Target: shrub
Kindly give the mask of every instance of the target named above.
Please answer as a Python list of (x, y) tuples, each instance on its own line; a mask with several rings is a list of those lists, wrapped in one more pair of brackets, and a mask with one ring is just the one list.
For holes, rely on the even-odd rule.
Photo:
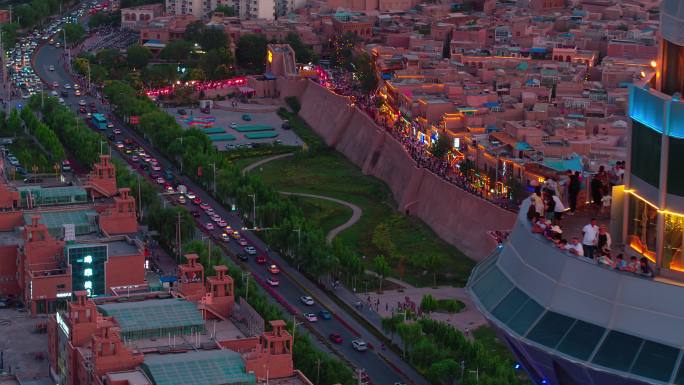
[(301, 105), (297, 97), (293, 96), (285, 97), (285, 101), (292, 111), (296, 114), (298, 114), (301, 108)]

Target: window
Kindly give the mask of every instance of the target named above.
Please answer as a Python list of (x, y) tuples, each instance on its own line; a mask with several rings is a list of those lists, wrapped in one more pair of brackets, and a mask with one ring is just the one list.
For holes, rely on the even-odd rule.
[(630, 194), (629, 199), (628, 238), (629, 244), (644, 255), (649, 251), (653, 252), (656, 248), (657, 226), (657, 210), (646, 202)]
[(661, 135), (657, 132), (637, 121), (633, 121), (632, 136), (632, 150), (631, 161), (632, 173), (644, 181), (655, 187), (659, 187), (660, 160), (661, 148)]
[(548, 311), (528, 334), (528, 338), (541, 344), (555, 349), (563, 337), (574, 323), (576, 319), (550, 311)]
[(664, 234), (663, 265), (673, 269), (684, 270), (684, 259), (682, 247), (683, 246), (684, 230), (684, 217), (670, 214), (664, 214)]
[(637, 337), (616, 331), (611, 331), (608, 335), (594, 358), (593, 363), (621, 371), (628, 371), (641, 346), (644, 341)]
[(646, 340), (631, 370), (632, 373), (665, 382), (669, 381), (679, 353), (678, 349), (662, 344)]
[(604, 334), (605, 332), (605, 328), (579, 320), (578, 319), (565, 336), (558, 346), (557, 350), (564, 353), (582, 360), (587, 360)]
[(684, 197), (684, 179), (682, 176), (681, 168), (684, 163), (684, 139), (669, 137), (669, 152), (667, 186), (667, 192), (670, 194), (676, 195)]

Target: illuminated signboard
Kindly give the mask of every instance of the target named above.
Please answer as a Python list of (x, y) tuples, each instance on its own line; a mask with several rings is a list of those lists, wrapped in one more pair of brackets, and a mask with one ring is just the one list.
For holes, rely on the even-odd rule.
[(456, 137), (455, 139), (454, 137), (453, 147), (456, 148), (460, 148), (460, 138)]
[(62, 293), (57, 293), (56, 296), (58, 298), (67, 298), (71, 297), (72, 293), (70, 292), (66, 292)]
[(267, 57), (268, 63), (272, 63), (273, 59), (273, 53), (269, 50), (267, 54)]
[(66, 247), (66, 254), (72, 269), (72, 287), (74, 291), (85, 290), (89, 296), (97, 296), (105, 294), (106, 290), (105, 285), (105, 265), (107, 260), (108, 252), (107, 245), (97, 244), (73, 244)]
[(69, 332), (69, 327), (66, 323), (62, 317), (60, 312), (57, 312), (56, 315), (56, 321), (66, 336), (69, 337), (70, 331)]

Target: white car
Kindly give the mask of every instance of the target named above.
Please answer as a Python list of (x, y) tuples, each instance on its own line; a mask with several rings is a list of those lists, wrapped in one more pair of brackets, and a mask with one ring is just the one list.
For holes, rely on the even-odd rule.
[(273, 277), (269, 277), (268, 279), (267, 277), (267, 283), (271, 286), (279, 286), (279, 280)]
[(225, 242), (229, 242), (230, 240), (230, 236), (226, 233), (222, 233), (221, 235), (221, 239)]
[(255, 255), (257, 253), (256, 249), (252, 246), (246, 246), (244, 249), (245, 252), (250, 255)]
[(308, 320), (306, 321), (313, 322), (317, 322), (318, 320), (317, 316), (313, 313), (304, 313), (303, 316)]
[(209, 222), (205, 224), (205, 229), (210, 231), (215, 229), (213, 228), (215, 228), (213, 223)]
[(55, 71), (55, 69), (54, 65), (50, 65), (48, 69), (50, 70), (48, 71)]
[(237, 129), (237, 124), (233, 122), (230, 124), (231, 128), (235, 129), (236, 127)]
[(365, 341), (358, 339), (354, 339), (356, 340), (352, 340), (352, 345), (354, 349), (360, 352), (366, 351), (368, 347), (367, 346), (366, 342), (363, 342)]
[(186, 197), (191, 200), (195, 199), (196, 195), (193, 192), (189, 191), (186, 193)]
[(313, 306), (315, 303), (313, 299), (309, 296), (303, 296), (299, 298), (301, 302), (308, 306)]
[(85, 100), (81, 99), (78, 104), (80, 105), (78, 106), (86, 106), (86, 104), (87, 104)]
[(64, 85), (63, 87), (68, 90), (69, 89), (71, 89), (71, 85), (69, 84), (64, 84)]

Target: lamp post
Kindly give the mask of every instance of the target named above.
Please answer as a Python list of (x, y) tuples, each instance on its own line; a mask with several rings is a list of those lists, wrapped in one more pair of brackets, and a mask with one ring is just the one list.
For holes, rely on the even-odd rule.
[(257, 228), (256, 223), (256, 193), (252, 194), (248, 194), (248, 196), (252, 197), (253, 203), (253, 214), (252, 218), (253, 224), (252, 228)]

